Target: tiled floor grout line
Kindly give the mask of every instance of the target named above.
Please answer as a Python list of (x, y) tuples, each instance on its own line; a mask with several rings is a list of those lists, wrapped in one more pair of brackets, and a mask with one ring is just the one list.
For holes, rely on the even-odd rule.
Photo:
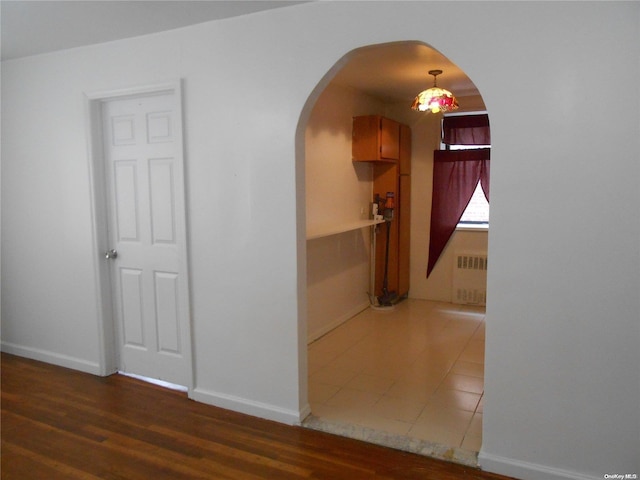
[[(462, 356), (466, 348), (468, 347), (478, 330), (482, 325), (485, 320), (485, 316), (483, 316), (482, 321), (478, 323), (478, 324), (460, 352), (460, 353), (437, 388), (439, 388), (443, 381), (444, 383), (444, 378), (451, 373), (453, 369)], [(464, 443), (464, 441), (469, 432), (473, 419), (476, 414), (478, 407), (482, 398), (484, 394), (484, 385), (482, 392), (466, 427), (465, 426), (465, 431), (460, 442), (459, 447), (461, 447)], [(483, 378), (483, 386), (484, 384), (484, 376)]]
[[(410, 413), (412, 420), (408, 421), (403, 418), (383, 415), (381, 419), (385, 421), (390, 421), (410, 425), (407, 435), (411, 432), (430, 405), (435, 406), (432, 402), (438, 392), (444, 392), (450, 390), (477, 396), (477, 400), (473, 406), (473, 410), (453, 406), (451, 410), (458, 410), (465, 413), (464, 417), (468, 416), (468, 420), (464, 421), (464, 428), (460, 439), (456, 441), (458, 447), (463, 445), (468, 436), (476, 437), (480, 435), (470, 435), (470, 429), (482, 413), (478, 411), (484, 395), (484, 389), (479, 393), (476, 389), (467, 390), (463, 388), (446, 388), (445, 383), (450, 375), (466, 376), (471, 378), (484, 379), (484, 375), (479, 376), (473, 373), (456, 371), (456, 367), (459, 367), (459, 363), (484, 365), (470, 359), (462, 360), (468, 348), (474, 341), (478, 341), (478, 333), (483, 326), (485, 319), (484, 314), (469, 334), (465, 334), (464, 344), (456, 347), (459, 351), (451, 362), (447, 361), (446, 369), (440, 373), (437, 383), (429, 387), (431, 391), (426, 399), (418, 401), (421, 405), (417, 414)], [(340, 385), (335, 385), (335, 391), (330, 395), (317, 403), (331, 407), (331, 400), (342, 394), (346, 396), (346, 392), (355, 390), (368, 395), (371, 399), (376, 398), (367, 408), (384, 407), (383, 401), (403, 400), (402, 396), (389, 395), (389, 393), (405, 379), (407, 383), (412, 383), (408, 375), (396, 373), (392, 376), (387, 377), (392, 382), (379, 391), (366, 388), (366, 383), (360, 384), (361, 388), (353, 385), (355, 379), (361, 376), (375, 378), (375, 374), (368, 373), (372, 369), (359, 363), (358, 368), (351, 371), (352, 375), (341, 381)], [(352, 330), (355, 334), (356, 342), (332, 352), (330, 350), (330, 355), (315, 365), (316, 373), (336, 362), (344, 355), (358, 346), (362, 346), (369, 340), (375, 340), (374, 334), (375, 330), (368, 330), (363, 333), (358, 331), (358, 326), (354, 325)], [(413, 359), (407, 363), (406, 369), (409, 370), (421, 361), (426, 352), (432, 347), (425, 338), (425, 345), (417, 352), (412, 354)], [(446, 329), (450, 327), (453, 319), (449, 318), (442, 322), (433, 334), (435, 336), (441, 335)], [(365, 427), (371, 412), (365, 413), (357, 423)], [(410, 316), (401, 327), (410, 330), (411, 326), (406, 323), (412, 323), (411, 313), (404, 313)], [(348, 332), (343, 336), (336, 336), (335, 340), (341, 343), (347, 342)], [(434, 308), (426, 311), (426, 315), (433, 315), (437, 317), (438, 313)], [(387, 348), (383, 340), (382, 349)], [(343, 363), (348, 362), (348, 359), (343, 359)], [(463, 316), (469, 313), (462, 311)], [(348, 396), (344, 401), (349, 401)], [(315, 341), (314, 344), (324, 338)], [(472, 314), (477, 313), (470, 310)], [(382, 332), (387, 331), (383, 328)], [(339, 404), (333, 405), (339, 407)], [(363, 322), (367, 322), (366, 318)], [(331, 384), (323, 384), (328, 386)]]

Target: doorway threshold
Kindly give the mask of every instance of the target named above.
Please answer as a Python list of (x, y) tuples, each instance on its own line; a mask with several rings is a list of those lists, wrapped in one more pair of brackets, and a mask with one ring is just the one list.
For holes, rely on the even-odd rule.
[(321, 418), (310, 414), (302, 423), (303, 427), (361, 441), (407, 452), (447, 461), (479, 469), (478, 462), (478, 453), (458, 447), (454, 447), (405, 435), (395, 434), (355, 424), (340, 422)]
[(117, 371), (118, 374), (132, 378), (149, 383), (165, 388), (182, 392), (188, 392), (188, 387), (180, 385), (175, 384), (161, 380), (121, 371)]

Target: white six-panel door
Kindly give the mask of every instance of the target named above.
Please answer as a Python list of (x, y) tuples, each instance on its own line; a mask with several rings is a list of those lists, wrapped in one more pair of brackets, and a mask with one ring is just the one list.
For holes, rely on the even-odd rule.
[(182, 145), (179, 114), (173, 93), (167, 93), (106, 101), (102, 104), (106, 188), (108, 199), (109, 250), (116, 251), (106, 256), (111, 265), (112, 292), (119, 349), (119, 370), (187, 386), (191, 385), (191, 347), (188, 295)]

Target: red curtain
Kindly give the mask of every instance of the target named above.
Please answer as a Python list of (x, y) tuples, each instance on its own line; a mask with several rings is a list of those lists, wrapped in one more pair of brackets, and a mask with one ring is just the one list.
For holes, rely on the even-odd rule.
[(489, 119), (487, 114), (479, 115), (448, 116), (443, 118), (442, 129), (442, 143), (449, 145), (473, 145), (478, 146), (491, 145)]
[(428, 278), (455, 229), (470, 200), (479, 181), (489, 202), (489, 171), (490, 147), (470, 150), (434, 150), (433, 188), (428, 267), (427, 272)]

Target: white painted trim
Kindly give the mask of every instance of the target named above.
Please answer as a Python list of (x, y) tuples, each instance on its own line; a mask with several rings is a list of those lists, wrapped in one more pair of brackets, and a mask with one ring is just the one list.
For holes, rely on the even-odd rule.
[(302, 425), (302, 422), (308, 417), (312, 414), (311, 406), (307, 403), (301, 410), (299, 415), (300, 421), (296, 424), (298, 425)]
[(334, 320), (327, 325), (313, 332), (309, 333), (307, 341), (309, 344), (320, 338), (339, 326), (354, 316), (369, 308), (370, 305), (368, 301), (355, 307)]
[(92, 239), (94, 247), (93, 264), (95, 282), (96, 306), (96, 316), (98, 324), (98, 341), (100, 370), (99, 375), (105, 376), (114, 373), (118, 370), (117, 354), (112, 319), (111, 285), (109, 268), (104, 264), (101, 252), (106, 251), (108, 243), (107, 222), (104, 214), (106, 206), (106, 198), (104, 188), (104, 173), (102, 165), (102, 135), (99, 127), (101, 123), (101, 113), (100, 102), (87, 96), (85, 100), (85, 124), (87, 128), (87, 147), (90, 196), (90, 209), (92, 228)]
[(112, 99), (145, 95), (157, 94), (165, 92), (174, 92), (178, 95), (181, 94), (181, 79), (175, 79), (164, 82), (111, 89), (83, 93), (88, 100), (107, 101)]
[(479, 225), (473, 225), (469, 224), (463, 225), (465, 224), (458, 224), (455, 229), (455, 231), (475, 232), (479, 233), (483, 233), (487, 234), (489, 230), (489, 226), (487, 224)]
[(189, 397), (193, 400), (225, 409), (289, 425), (300, 425), (302, 422), (311, 412), (310, 406), (307, 405), (299, 411), (286, 409), (272, 405), (218, 392), (196, 388), (191, 391)]
[(101, 370), (101, 365), (95, 362), (90, 362), (86, 360), (45, 350), (15, 344), (7, 342), (1, 342), (1, 350), (6, 353), (39, 361), (55, 365), (80, 371), (94, 375), (102, 375)]
[(539, 480), (543, 478), (546, 480), (602, 480), (602, 476), (592, 476), (577, 472), (512, 459), (500, 456), (489, 454), (481, 450), (478, 456), (478, 463), (483, 471), (491, 472), (516, 478), (523, 480)]
[(192, 389), (195, 382), (193, 351), (193, 333), (191, 313), (190, 268), (190, 260), (187, 237), (188, 225), (188, 211), (186, 185), (186, 171), (183, 132), (182, 80), (176, 79), (165, 82), (89, 92), (85, 92), (85, 119), (87, 127), (87, 146), (88, 152), (92, 231), (94, 247), (94, 269), (96, 281), (97, 311), (100, 361), (98, 374), (104, 376), (118, 371), (119, 362), (112, 308), (110, 270), (108, 265), (103, 261), (102, 252), (107, 251), (108, 241), (107, 199), (105, 189), (105, 174), (103, 166), (102, 125), (101, 104), (107, 101), (129, 97), (167, 93), (173, 94), (176, 107), (178, 125), (176, 131), (179, 141), (182, 146), (181, 157), (184, 187), (184, 233), (183, 244), (186, 251), (185, 273), (188, 303), (188, 317), (190, 372), (188, 390)]

